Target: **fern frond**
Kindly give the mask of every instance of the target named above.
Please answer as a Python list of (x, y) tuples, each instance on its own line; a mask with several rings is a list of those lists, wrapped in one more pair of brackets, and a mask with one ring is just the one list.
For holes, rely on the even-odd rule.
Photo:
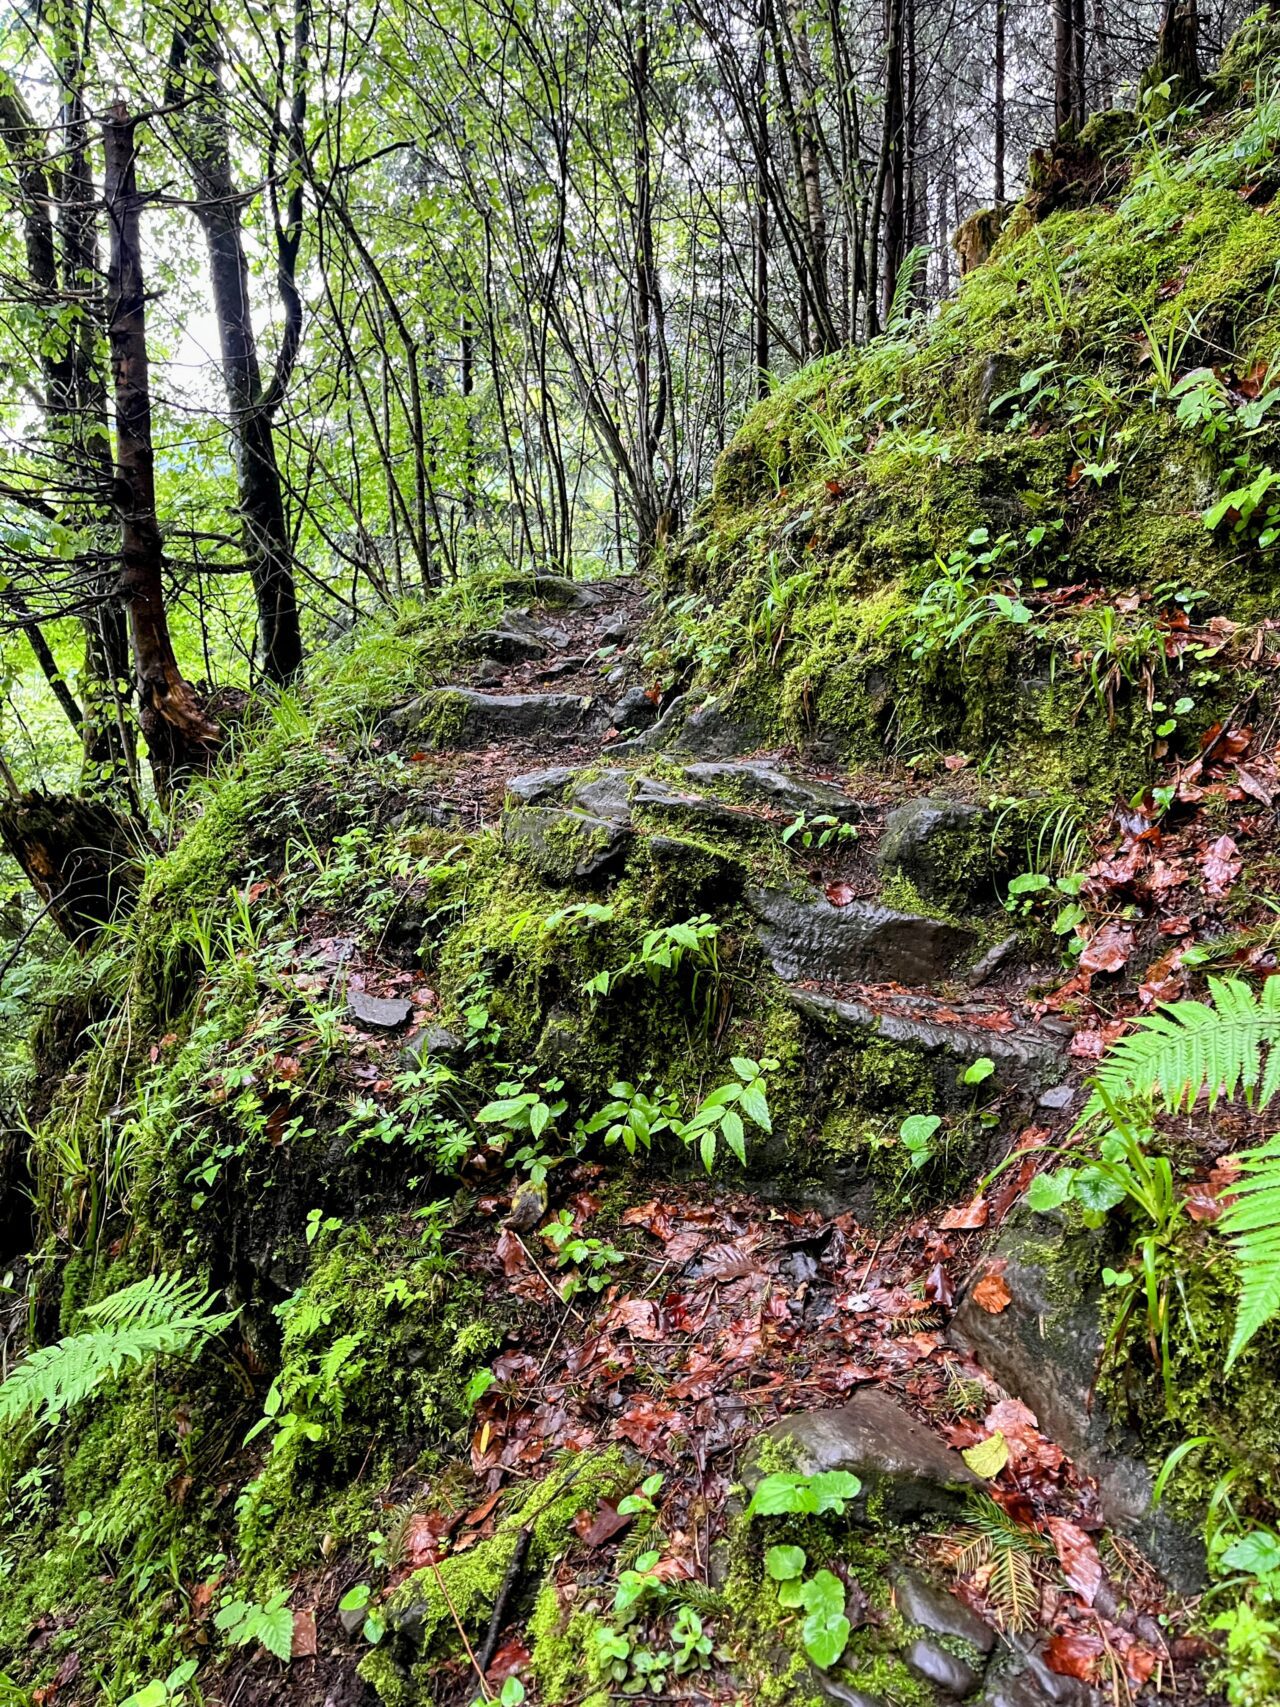
[(1210, 978), (1211, 1003), (1188, 1000), (1168, 1004), (1142, 1020), (1139, 1029), (1113, 1043), (1095, 1073), (1095, 1092), (1085, 1112), (1086, 1119), (1103, 1111), (1102, 1092), (1118, 1103), (1136, 1097), (1157, 1099), (1170, 1112), (1188, 1111), (1203, 1092), (1211, 1108), (1223, 1097), (1230, 1099), (1242, 1091), (1250, 1106), (1266, 1107), (1280, 1088), (1280, 976), (1267, 979), (1260, 997), (1242, 980)]
[(887, 319), (887, 330), (897, 333), (903, 330), (910, 318), (912, 297), (931, 251), (928, 244), (915, 245), (906, 255), (899, 268)]
[(212, 1335), (227, 1327), (238, 1312), (214, 1312), (213, 1297), (196, 1281), (184, 1281), (180, 1275), (146, 1277), (90, 1307), (83, 1313), (100, 1325), (31, 1352), (0, 1385), (0, 1425), (28, 1416), (46, 1425), (88, 1396), (104, 1381), (119, 1374), (126, 1364), (143, 1365), (160, 1354), (185, 1355), (194, 1353)]
[(967, 1522), (945, 1537), (946, 1561), (959, 1577), (986, 1571), (983, 1589), (1005, 1630), (1022, 1631), (1033, 1626), (1039, 1606), (1033, 1560), (1049, 1550), (1045, 1538), (1017, 1523), (998, 1503), (985, 1493), (977, 1493), (967, 1499)]
[(1225, 1365), (1229, 1369), (1260, 1328), (1280, 1311), (1280, 1133), (1261, 1146), (1240, 1155), (1241, 1177), (1235, 1188), (1235, 1201), (1224, 1211), (1218, 1229), (1230, 1239), (1239, 1268), (1240, 1288), (1235, 1326)]

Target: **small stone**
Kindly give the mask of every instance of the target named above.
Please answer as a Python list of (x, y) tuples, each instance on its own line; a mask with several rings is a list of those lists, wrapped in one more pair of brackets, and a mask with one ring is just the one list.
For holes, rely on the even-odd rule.
[(338, 1619), (345, 1635), (350, 1638), (358, 1636), (362, 1631), (367, 1618), (367, 1612), (365, 1608), (340, 1608), (338, 1612)]
[(650, 815), (676, 821), (728, 830), (751, 831), (758, 827), (758, 820), (744, 810), (706, 796), (680, 792), (659, 779), (645, 776), (639, 779), (631, 795), (632, 806), (642, 809)]
[(759, 731), (749, 720), (731, 715), (715, 700), (709, 700), (687, 716), (673, 745), (697, 758), (716, 759), (736, 756), (749, 751), (759, 745)]
[(365, 1028), (388, 1032), (398, 1030), (409, 1022), (412, 1016), (412, 1005), (409, 1000), (396, 998), (385, 999), (369, 995), (362, 991), (352, 991), (348, 992), (347, 1005), (349, 1016)]
[(465, 1045), (460, 1038), (443, 1026), (429, 1025), (411, 1033), (406, 1039), (401, 1054), (406, 1064), (417, 1067), (428, 1061), (439, 1061), (447, 1064), (459, 1061), (465, 1053)]
[(963, 1659), (925, 1637), (920, 1637), (913, 1640), (903, 1651), (903, 1660), (907, 1667), (923, 1680), (953, 1697), (962, 1698), (972, 1693), (982, 1681), (979, 1673)]
[(813, 1667), (811, 1674), (811, 1681), (819, 1696), (837, 1707), (884, 1707), (883, 1699), (855, 1688)]
[(995, 1630), (947, 1590), (937, 1587), (915, 1572), (904, 1572), (895, 1581), (895, 1600), (898, 1610), (907, 1621), (921, 1627), (935, 1635), (955, 1637), (966, 1641), (983, 1653), (989, 1653), (997, 1640)]
[(547, 647), (541, 639), (513, 628), (499, 627), (466, 636), (459, 642), (458, 651), (464, 656), (485, 658), (503, 663), (513, 663), (528, 660), (540, 660), (547, 656)]
[(859, 1502), (863, 1506), (872, 1493), (894, 1517), (959, 1509), (966, 1490), (982, 1485), (961, 1457), (880, 1391), (868, 1388), (841, 1406), (789, 1415), (768, 1427), (749, 1451), (740, 1476), (752, 1491), (764, 1475), (757, 1459), (762, 1443), (789, 1441), (799, 1470), (806, 1474), (835, 1470), (852, 1471), (863, 1484)]
[(1077, 1094), (1077, 1086), (1064, 1083), (1045, 1090), (1038, 1099), (1038, 1106), (1049, 1111), (1063, 1111), (1070, 1107)]
[(628, 690), (613, 707), (610, 714), (612, 725), (621, 731), (647, 729), (657, 721), (659, 713), (657, 704), (643, 687), (636, 685)]

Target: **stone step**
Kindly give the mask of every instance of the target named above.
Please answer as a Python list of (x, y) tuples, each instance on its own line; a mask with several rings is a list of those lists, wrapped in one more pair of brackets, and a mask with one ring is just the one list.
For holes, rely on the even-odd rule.
[(777, 974), (786, 981), (808, 980), (837, 982), (890, 981), (922, 986), (943, 981), (972, 956), (978, 941), (975, 930), (943, 920), (901, 912), (872, 901), (857, 900), (838, 908), (825, 899), (801, 900), (778, 890), (753, 888), (746, 897), (757, 920), (757, 934)]
[(793, 816), (803, 813), (808, 816), (828, 815), (842, 822), (857, 822), (865, 811), (856, 799), (834, 784), (798, 777), (766, 761), (739, 759), (735, 760), (696, 762), (683, 767), (683, 776), (696, 786), (722, 790), (733, 798)]
[(958, 1066), (965, 1066), (985, 1056), (994, 1063), (998, 1084), (1032, 1094), (1059, 1083), (1066, 1069), (1065, 1041), (1046, 1032), (1024, 1027), (1000, 1031), (960, 1016), (932, 1017), (943, 1005), (923, 997), (911, 1004), (897, 1003), (878, 1008), (865, 1001), (840, 998), (804, 989), (791, 989), (790, 1000), (800, 1013), (829, 1033), (864, 1039), (870, 1035), (888, 1042), (914, 1047), (924, 1055), (951, 1057)]
[(431, 690), (393, 715), (396, 725), (442, 748), (472, 748), (499, 741), (537, 739), (551, 741), (580, 740), (607, 727), (607, 709), (598, 698), (570, 694), (490, 693), (457, 686)]

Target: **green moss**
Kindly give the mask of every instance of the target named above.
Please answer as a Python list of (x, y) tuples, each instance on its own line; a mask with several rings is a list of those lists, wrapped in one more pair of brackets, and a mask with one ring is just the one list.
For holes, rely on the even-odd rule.
[(617, 1497), (634, 1485), (634, 1474), (623, 1452), (615, 1448), (599, 1454), (570, 1457), (525, 1491), (501, 1517), (493, 1535), (465, 1554), (443, 1560), (437, 1570), (429, 1567), (413, 1574), (398, 1588), (386, 1607), (394, 1636), (387, 1653), (380, 1652), (362, 1662), (359, 1672), (389, 1707), (420, 1698), (404, 1688), (426, 1688), (433, 1673), (433, 1659), (460, 1647), (457, 1622), (472, 1636), (482, 1632), (504, 1580), (522, 1529), (531, 1532), (525, 1570), (536, 1579), (573, 1542), (572, 1521), (579, 1509), (591, 1508), (603, 1497)]
[(593, 1611), (563, 1608), (553, 1580), (544, 1581), (525, 1629), (530, 1649), (530, 1668), (546, 1707), (560, 1707), (572, 1701), (582, 1707), (605, 1707), (611, 1696), (605, 1687), (582, 1695), (584, 1681), (589, 1684), (601, 1681), (592, 1675), (592, 1639), (602, 1622)]

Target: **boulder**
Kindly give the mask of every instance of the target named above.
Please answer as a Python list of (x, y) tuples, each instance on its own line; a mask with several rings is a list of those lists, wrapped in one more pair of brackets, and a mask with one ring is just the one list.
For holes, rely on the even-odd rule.
[(1001, 1032), (952, 1018), (944, 1021), (886, 1008), (880, 1011), (865, 1003), (838, 999), (805, 990), (792, 990), (789, 1000), (802, 1014), (833, 1034), (863, 1039), (870, 1034), (885, 1041), (912, 1046), (927, 1055), (948, 1059), (959, 1067), (985, 1057), (994, 1062), (997, 1083), (1030, 1092), (1059, 1078), (1065, 1065), (1062, 1042), (1045, 1033), (1028, 1029)]
[(513, 663), (529, 660), (540, 660), (547, 656), (548, 646), (539, 638), (514, 628), (498, 627), (466, 636), (459, 642), (458, 650), (464, 656), (485, 658), (502, 663)]
[(983, 1485), (962, 1457), (880, 1391), (867, 1388), (839, 1407), (793, 1414), (769, 1426), (749, 1450), (740, 1474), (744, 1483), (752, 1492), (764, 1475), (759, 1459), (763, 1444), (788, 1442), (800, 1473), (840, 1470), (853, 1472), (863, 1484), (855, 1509), (864, 1514), (869, 1500), (877, 1511), (894, 1518), (960, 1510), (966, 1491)]
[(504, 811), (502, 823), (503, 845), (521, 850), (539, 873), (555, 881), (585, 880), (613, 869), (623, 861), (632, 834), (625, 823), (592, 815), (565, 807), (535, 805)]
[(897, 1608), (906, 1621), (934, 1635), (963, 1640), (982, 1653), (990, 1653), (996, 1642), (996, 1631), (947, 1589), (936, 1586), (916, 1571), (905, 1570), (894, 1577), (894, 1597)]
[(760, 822), (748, 810), (705, 796), (681, 792), (659, 779), (645, 776), (638, 779), (631, 795), (631, 804), (648, 815), (696, 829), (701, 827), (742, 832), (755, 830)]
[(619, 823), (630, 823), (632, 773), (622, 768), (609, 768), (594, 778), (577, 784), (572, 793), (573, 803), (582, 811)]
[(751, 719), (740, 715), (734, 715), (723, 708), (718, 700), (711, 699), (689, 712), (672, 744), (681, 751), (701, 759), (721, 759), (735, 756), (751, 751), (760, 744), (760, 731)]
[(982, 1681), (980, 1673), (964, 1659), (930, 1638), (922, 1636), (912, 1639), (903, 1650), (902, 1657), (905, 1664), (914, 1674), (946, 1695), (956, 1698), (962, 1698), (973, 1693)]
[[(1097, 1234), (1067, 1231), (1059, 1218), (1016, 1211), (986, 1263), (977, 1269), (955, 1316), (953, 1331), (1003, 1387), (1033, 1410), (1042, 1429), (1068, 1452), (1078, 1467), (1097, 1480), (1102, 1511), (1112, 1526), (1142, 1549), (1165, 1579), (1182, 1594), (1198, 1593), (1205, 1581), (1204, 1547), (1198, 1528), (1175, 1518), (1165, 1504), (1151, 1511), (1154, 1476), (1134, 1435), (1114, 1423), (1094, 1389), (1104, 1341), (1099, 1325), (1100, 1273), (1104, 1258)], [(996, 1315), (983, 1310), (974, 1300), (973, 1285), (994, 1261), (1011, 1295), (1011, 1303)]]
[(627, 690), (610, 710), (611, 725), (620, 731), (641, 731), (653, 727), (659, 716), (659, 707), (643, 687), (636, 685)]
[(609, 599), (613, 590), (610, 581), (580, 582), (555, 574), (517, 572), (503, 578), (500, 590), (504, 596), (528, 596), (545, 605), (567, 609), (595, 609)]
[(376, 997), (362, 991), (350, 990), (347, 997), (347, 1012), (352, 1020), (366, 1029), (381, 1031), (396, 1031), (408, 1024), (412, 1016), (412, 1004), (408, 999), (393, 998), (389, 999)]
[(559, 800), (570, 781), (577, 773), (572, 767), (560, 766), (534, 772), (525, 773), (509, 779), (506, 784), (506, 795), (509, 800), (522, 804), (531, 805), (553, 798)]
[(824, 899), (802, 901), (776, 890), (752, 889), (747, 899), (758, 921), (757, 934), (778, 975), (786, 980), (897, 981), (908, 984), (930, 984), (946, 978), (973, 950), (977, 935), (966, 927), (943, 920), (897, 912), (876, 902), (856, 901), (838, 908)]
[(488, 694), (461, 687), (432, 689), (403, 714), (442, 746), (471, 747), (511, 739), (563, 740), (581, 737), (601, 722), (601, 707), (589, 697), (567, 694)]
[(854, 821), (862, 815), (860, 804), (842, 789), (832, 784), (795, 777), (767, 762), (747, 759), (732, 761), (703, 761), (684, 766), (684, 776), (698, 787), (720, 788), (746, 802), (762, 805), (794, 817), (802, 813), (808, 816), (829, 815), (844, 823)]
[(989, 876), (991, 861), (985, 846), (988, 815), (983, 807), (967, 802), (924, 796), (908, 802), (888, 813), (875, 854), (878, 869), (886, 876), (897, 872), (909, 878), (923, 895), (951, 900), (968, 896)]

